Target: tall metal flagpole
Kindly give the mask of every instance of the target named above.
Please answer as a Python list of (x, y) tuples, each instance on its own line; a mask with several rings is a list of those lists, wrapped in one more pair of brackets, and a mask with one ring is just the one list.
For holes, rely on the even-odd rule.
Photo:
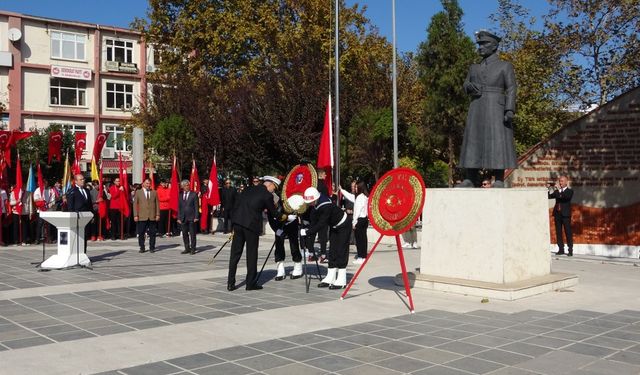
[(398, 140), (397, 117), (397, 102), (396, 61), (396, 25), (395, 4), (395, 0), (392, 0), (392, 42), (393, 46), (392, 63), (392, 75), (393, 97), (393, 162), (394, 168), (398, 168)]
[[(335, 169), (336, 173), (334, 179), (336, 187), (340, 185), (340, 137), (339, 114), (339, 0), (335, 0), (335, 140), (334, 144), (336, 145), (335, 150)], [(332, 189), (332, 186), (327, 188)]]

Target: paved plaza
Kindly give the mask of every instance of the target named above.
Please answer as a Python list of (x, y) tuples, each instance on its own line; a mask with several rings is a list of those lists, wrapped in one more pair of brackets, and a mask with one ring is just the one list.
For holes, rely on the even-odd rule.
[[(430, 291), (412, 288), (416, 312), (410, 315), (404, 289), (393, 282), (400, 268), (394, 247), (384, 244), (379, 247), (345, 300), (339, 300), (340, 292), (317, 288), (315, 278), (307, 294), (304, 279), (275, 281), (274, 261), (268, 262), (261, 279), (263, 291), (225, 290), (229, 250), (226, 246), (212, 264), (208, 263), (228, 237), (221, 235), (199, 235), (199, 253), (183, 256), (179, 238), (158, 239), (158, 252), (138, 254), (136, 240), (91, 242), (88, 251), (94, 268), (41, 272), (32, 264), (42, 260), (42, 246), (0, 248), (0, 374), (364, 374), (640, 374), (640, 269), (635, 261), (591, 257), (553, 258), (552, 271), (578, 274), (580, 281), (577, 287), (509, 302)], [(408, 270), (415, 270), (420, 262), (420, 249), (405, 250)], [(259, 267), (272, 246), (271, 236), (261, 237)], [(308, 265), (310, 275), (325, 271), (325, 266)], [(245, 271), (243, 258), (237, 279), (242, 281)], [(56, 251), (50, 244), (45, 250), (47, 257)], [(348, 270), (350, 277), (358, 269), (350, 263)]]

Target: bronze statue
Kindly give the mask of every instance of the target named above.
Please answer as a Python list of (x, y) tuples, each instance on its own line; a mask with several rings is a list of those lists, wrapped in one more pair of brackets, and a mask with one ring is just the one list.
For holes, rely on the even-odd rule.
[(464, 86), (465, 92), (472, 98), (467, 117), (460, 159), (460, 166), (465, 169), (465, 180), (457, 187), (478, 187), (480, 170), (491, 170), (495, 180), (493, 187), (504, 188), (504, 169), (515, 168), (517, 164), (512, 123), (515, 111), (516, 97), (516, 83), (514, 70), (511, 63), (499, 59), (497, 52), (498, 45), (501, 39), (497, 36), (487, 31), (482, 30), (476, 33), (478, 51), (482, 58), (481, 63), (471, 65)]

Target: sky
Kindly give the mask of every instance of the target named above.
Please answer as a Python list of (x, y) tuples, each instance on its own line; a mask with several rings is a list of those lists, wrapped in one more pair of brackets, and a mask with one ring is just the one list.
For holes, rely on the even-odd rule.
[[(0, 10), (10, 11), (38, 16), (113, 26), (127, 27), (135, 17), (146, 17), (147, 0), (0, 0)], [(440, 0), (396, 0), (396, 36), (398, 52), (415, 52), (419, 44), (426, 39), (426, 30), (432, 16), (442, 9)], [(478, 29), (496, 29), (489, 19), (489, 15), (496, 12), (498, 0), (458, 0), (464, 12), (463, 22), (465, 32), (471, 36)], [(365, 13), (374, 25), (378, 27), (380, 34), (392, 40), (392, 0), (346, 0), (347, 5), (351, 6), (356, 3), (367, 8)], [(531, 11), (532, 16), (539, 16), (547, 12), (548, 6), (546, 0), (521, 0), (518, 2)], [(329, 6), (333, 6), (333, 0), (326, 0)]]

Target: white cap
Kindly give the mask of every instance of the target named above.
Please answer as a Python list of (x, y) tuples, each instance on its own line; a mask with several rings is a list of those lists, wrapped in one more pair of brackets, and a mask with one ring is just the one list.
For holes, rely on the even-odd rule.
[(303, 195), (303, 199), (305, 203), (310, 203), (315, 201), (319, 199), (320, 195), (320, 192), (314, 187), (310, 187), (305, 190), (305, 191)]
[(262, 176), (262, 180), (266, 182), (267, 181), (274, 183), (278, 188), (281, 183), (280, 179), (277, 178), (272, 176), (264, 176), (263, 178)]

